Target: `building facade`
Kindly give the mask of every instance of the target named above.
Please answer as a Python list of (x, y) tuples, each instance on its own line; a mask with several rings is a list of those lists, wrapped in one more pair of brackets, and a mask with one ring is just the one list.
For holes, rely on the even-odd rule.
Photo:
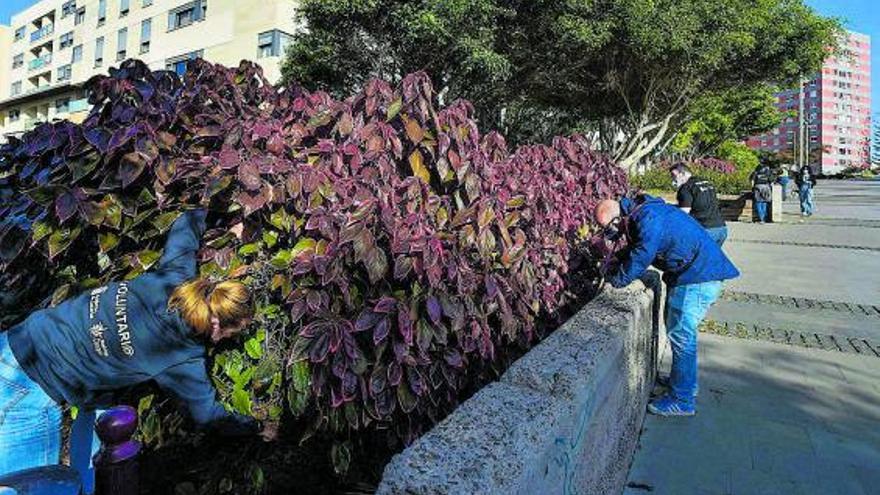
[(0, 143), (9, 135), (19, 135), (43, 122), (67, 119), (78, 123), (87, 116), (89, 109), (83, 83), (96, 74), (106, 74), (108, 69), (129, 58), (140, 58), (153, 69), (170, 69), (182, 74), (188, 60), (198, 57), (217, 63), (234, 66), (244, 59), (255, 61), (262, 66), (267, 77), (274, 82), (279, 81), (282, 56), (296, 26), (294, 19), (296, 0), (42, 0), (12, 17), (11, 26), (0, 26)]
[[(804, 119), (806, 127), (805, 140), (808, 145), (811, 166), (824, 174), (834, 174), (851, 167), (868, 167), (870, 162), (871, 144), (871, 41), (869, 36), (861, 33), (849, 32), (843, 41), (840, 53), (826, 60), (820, 73), (804, 85)], [(801, 94), (795, 89), (779, 93), (777, 104), (779, 109), (787, 114), (782, 126), (768, 133), (748, 139), (747, 144), (754, 149), (797, 156), (796, 150), (800, 145), (799, 135)]]

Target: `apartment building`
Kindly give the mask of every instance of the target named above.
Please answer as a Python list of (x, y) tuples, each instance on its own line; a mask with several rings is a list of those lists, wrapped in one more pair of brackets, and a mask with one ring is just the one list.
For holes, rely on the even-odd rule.
[(260, 63), (270, 81), (279, 81), (282, 56), (296, 26), (294, 19), (296, 0), (41, 0), (29, 8), (13, 16), (10, 26), (0, 26), (0, 143), (9, 135), (19, 135), (42, 122), (66, 119), (79, 122), (87, 116), (89, 109), (83, 83), (96, 74), (106, 73), (109, 68), (128, 58), (139, 58), (154, 69), (166, 69), (184, 73), (187, 60), (197, 57), (235, 67), (243, 58)]
[[(805, 141), (810, 151), (810, 163), (814, 169), (825, 174), (834, 174), (851, 167), (866, 167), (870, 164), (871, 148), (871, 37), (865, 34), (848, 32), (838, 54), (827, 59), (820, 72), (803, 86), (804, 114), (806, 129)], [(777, 107), (787, 115), (781, 126), (765, 134), (747, 139), (747, 144), (754, 149), (776, 153), (787, 153), (796, 156), (799, 148), (800, 92), (795, 89), (777, 94)]]
[[(816, 170), (826, 174), (833, 174), (850, 167), (868, 167), (870, 162), (871, 116), (871, 41), (869, 36), (861, 33), (849, 32), (842, 43), (841, 51), (824, 62), (822, 70), (804, 85), (804, 118), (806, 126), (806, 140), (810, 154), (810, 163)], [(780, 127), (763, 135), (750, 138), (747, 143), (751, 148), (778, 153), (788, 152), (796, 156), (795, 149), (799, 146), (800, 94), (797, 89), (777, 94), (777, 107), (788, 114)]]

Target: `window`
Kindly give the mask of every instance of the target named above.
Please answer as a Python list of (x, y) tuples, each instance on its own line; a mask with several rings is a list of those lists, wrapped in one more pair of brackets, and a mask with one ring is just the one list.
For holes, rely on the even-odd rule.
[(119, 3), (120, 17), (124, 17), (128, 15), (130, 7), (130, 1), (128, 0), (119, 0)]
[(62, 4), (62, 13), (61, 17), (64, 18), (75, 13), (76, 9), (76, 0), (69, 0)]
[(85, 19), (86, 9), (85, 7), (82, 7), (77, 10), (75, 14), (74, 23), (75, 25), (79, 25), (83, 23)]
[(81, 61), (82, 60), (83, 52), (83, 47), (82, 45), (78, 45), (73, 48), (72, 52), (71, 63), (76, 63)]
[(175, 72), (179, 75), (183, 75), (186, 71), (187, 62), (194, 59), (199, 58), (203, 56), (203, 50), (198, 50), (200, 51), (193, 52), (166, 60), (166, 70), (170, 70)]
[(151, 6), (153, 4), (153, 0), (143, 0), (142, 5), (143, 9), (144, 8)]
[(273, 30), (259, 34), (258, 39), (258, 58), (275, 57), (283, 55), (287, 47), (292, 42), (292, 36), (279, 30)]
[(24, 62), (24, 54), (17, 54), (13, 59), (12, 68), (15, 69), (20, 67), (23, 66)]
[(11, 109), (8, 113), (9, 121), (11, 122), (15, 122), (19, 120), (20, 118), (20, 110), (16, 109), (12, 110)]
[(141, 54), (149, 52), (150, 48), (151, 32), (151, 26), (152, 24), (151, 19), (147, 19), (142, 22), (141, 27), (140, 50)]
[(23, 39), (25, 36), (26, 32), (26, 28), (25, 27), (21, 27), (17, 29), (16, 30), (14, 34), (14, 41), (18, 41)]
[(11, 90), (11, 96), (15, 96), (21, 94), (22, 90), (22, 85), (21, 81), (16, 82), (12, 83)]
[(103, 58), (104, 38), (100, 37), (96, 39), (95, 56), (95, 67), (101, 67), (103, 63)]
[(207, 4), (207, 0), (195, 0), (173, 10), (169, 12), (168, 27), (169, 31), (181, 28), (190, 25), (194, 22), (204, 20), (206, 14)]
[(56, 80), (59, 82), (64, 81), (70, 81), (72, 74), (72, 68), (70, 64), (58, 67)]
[(98, 7), (98, 27), (104, 24), (106, 20), (106, 0), (99, 0)]
[(69, 112), (70, 98), (63, 98), (56, 100), (55, 104), (55, 108), (57, 113), (65, 113)]
[(123, 28), (118, 31), (117, 44), (117, 53), (116, 60), (120, 61), (125, 59), (127, 51), (127, 28)]
[(73, 31), (65, 34), (60, 37), (60, 49), (65, 49), (73, 46)]

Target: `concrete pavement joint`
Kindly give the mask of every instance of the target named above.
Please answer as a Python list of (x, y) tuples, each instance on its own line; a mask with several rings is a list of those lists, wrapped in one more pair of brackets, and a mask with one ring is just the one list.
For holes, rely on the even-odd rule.
[(724, 290), (720, 300), (731, 302), (743, 302), (775, 305), (801, 309), (812, 309), (818, 311), (835, 311), (880, 318), (880, 307), (856, 304), (785, 296), (761, 294), (730, 290)]
[(826, 248), (839, 249), (856, 250), (875, 251), (880, 252), (880, 247), (858, 246), (841, 245), (820, 243), (807, 243), (783, 241), (749, 239), (748, 239), (729, 239), (729, 242), (759, 244), (774, 245), (789, 246)]
[(810, 348), (856, 354), (873, 357), (880, 357), (880, 341), (874, 341), (860, 337), (844, 337), (815, 333), (794, 331), (780, 328), (772, 328), (741, 322), (723, 322), (712, 320), (705, 320), (699, 328), (700, 332), (744, 339), (782, 343), (798, 347)]

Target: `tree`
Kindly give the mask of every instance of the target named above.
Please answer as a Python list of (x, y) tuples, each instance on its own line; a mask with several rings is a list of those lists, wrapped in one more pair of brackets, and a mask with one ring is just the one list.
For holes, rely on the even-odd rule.
[(592, 135), (597, 146), (611, 153), (624, 167), (634, 165), (653, 151), (668, 145), (676, 130), (693, 115), (691, 110), (702, 95), (741, 91), (768, 83), (787, 84), (818, 69), (837, 37), (840, 22), (819, 16), (800, 0), (533, 0), (427, 0), (416, 2), (397, 0), (304, 0), (298, 14), (308, 29), (298, 33), (284, 69), (288, 80), (339, 93), (349, 92), (374, 75), (397, 79), (408, 70), (426, 69), (445, 98), (468, 97), (485, 125), (502, 129), (515, 141), (541, 141), (561, 132), (586, 131)]
[(687, 121), (677, 133), (670, 147), (670, 152), (683, 158), (694, 159), (717, 154), (720, 146), (729, 141), (741, 141), (748, 137), (769, 131), (779, 126), (786, 115), (776, 107), (775, 87), (764, 83), (745, 89), (731, 89), (718, 94), (711, 94), (698, 98), (690, 107)]
[(507, 57), (498, 50), (498, 31), (504, 27), (511, 13), (494, 0), (461, 1), (455, 0), (439, 0), (420, 2), (401, 0), (303, 0), (297, 12), (298, 19), (309, 28), (295, 35), (295, 42), (288, 50), (283, 72), (286, 81), (299, 83), (310, 89), (323, 89), (340, 98), (358, 92), (373, 77), (397, 82), (406, 74), (421, 70), (428, 72), (441, 98), (467, 98), (480, 103), (477, 112), (499, 108), (509, 99), (504, 97), (513, 69)]

